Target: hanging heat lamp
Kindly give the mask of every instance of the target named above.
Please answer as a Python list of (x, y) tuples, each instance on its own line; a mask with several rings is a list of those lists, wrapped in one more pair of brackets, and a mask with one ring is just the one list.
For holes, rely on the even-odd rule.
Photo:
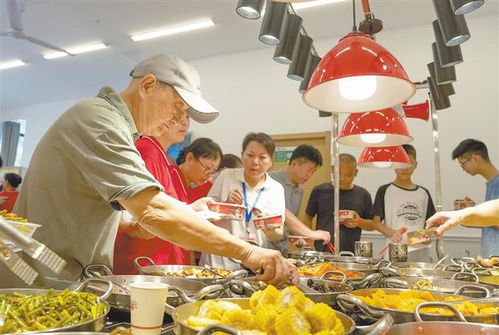
[(394, 146), (390, 147), (366, 147), (360, 155), (358, 161), (358, 167), (377, 168), (393, 168), (398, 169), (411, 167), (412, 165), (408, 156), (402, 146)]
[(409, 143), (413, 140), (405, 123), (398, 113), (392, 108), (372, 112), (358, 113), (353, 113), (349, 115), (344, 124), (337, 141), (342, 144), (352, 146), (358, 146), (362, 147), (369, 146), (383, 147), (400, 145)]
[(317, 110), (332, 112), (364, 112), (380, 110), (399, 104), (410, 99), (416, 93), (416, 88), (399, 62), (389, 51), (366, 35), (358, 32), (356, 28), (355, 17), (355, 0), (353, 0), (354, 16), (354, 31), (344, 37), (324, 56), (312, 75), (308, 88), (303, 95), (303, 101), (309, 106)]
[[(407, 105), (400, 105), (394, 108), (402, 117), (409, 118), (415, 118), (423, 120), (428, 122), (430, 115), (429, 102), (426, 100), (425, 102), (417, 104)], [(453, 84), (448, 84), (451, 85)]]

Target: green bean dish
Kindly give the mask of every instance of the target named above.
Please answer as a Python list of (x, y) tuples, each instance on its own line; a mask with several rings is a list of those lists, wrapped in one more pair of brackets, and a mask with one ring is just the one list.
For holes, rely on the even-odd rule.
[(106, 304), (102, 303), (95, 294), (84, 292), (74, 292), (67, 290), (56, 292), (50, 289), (46, 294), (40, 295), (27, 295), (15, 293), (4, 294), (0, 294), (0, 334), (50, 330), (52, 329), (65, 327), (96, 319), (106, 313)]

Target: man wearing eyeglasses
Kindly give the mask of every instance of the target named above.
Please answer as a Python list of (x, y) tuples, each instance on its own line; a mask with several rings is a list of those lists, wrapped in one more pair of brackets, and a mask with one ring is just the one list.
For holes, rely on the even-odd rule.
[[(486, 192), (485, 201), (499, 199), (499, 171), (492, 163), (489, 157), (487, 147), (483, 142), (473, 139), (465, 139), (452, 151), (452, 159), (457, 160), (462, 169), (467, 173), (473, 176), (478, 174), (485, 178), (486, 182)], [(495, 255), (499, 255), (499, 225), (492, 227), (486, 227), (482, 228), (481, 243), (481, 256), (488, 257)]]

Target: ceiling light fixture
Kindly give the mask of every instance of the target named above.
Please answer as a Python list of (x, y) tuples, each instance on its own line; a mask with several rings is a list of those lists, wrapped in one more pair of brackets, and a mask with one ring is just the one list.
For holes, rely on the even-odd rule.
[(455, 14), (456, 15), (460, 15), (467, 14), (475, 10), (480, 7), (484, 4), (484, 0), (451, 0), (451, 2), (452, 8)]
[(265, 0), (239, 0), (236, 9), (237, 14), (244, 18), (254, 20), (260, 18), (264, 4)]
[(207, 19), (204, 19), (196, 22), (162, 28), (155, 30), (146, 32), (136, 33), (130, 36), (132, 40), (137, 41), (141, 41), (161, 37), (167, 36), (180, 33), (206, 28), (213, 27), (215, 24), (211, 18)]
[(411, 167), (412, 165), (408, 156), (403, 147), (399, 146), (393, 146), (389, 147), (366, 147), (362, 152), (359, 157), (358, 162), (358, 167), (377, 168), (393, 168), (398, 169)]
[(283, 28), (286, 26), (286, 22), (288, 14), (288, 4), (271, 1), (267, 2), (265, 14), (264, 14), (261, 28), (260, 33), (258, 38), (262, 43), (270, 45), (275, 45), (279, 44), (284, 34)]
[(433, 0), (433, 4), (445, 43), (446, 46), (454, 46), (459, 45), (467, 41), (471, 36), (468, 29), (464, 16), (460, 15), (455, 15), (453, 11), (449, 0)]
[(427, 78), (429, 84), (430, 92), (434, 105), (436, 110), (442, 110), (450, 107), (451, 106), (449, 97), (443, 93), (440, 89), (438, 85), (436, 85), (431, 76)]
[(312, 54), (310, 60), (307, 64), (307, 66), (305, 70), (305, 75), (303, 79), (300, 84), (299, 91), (301, 93), (303, 93), (307, 88), (312, 74), (321, 60), (321, 57), (317, 55)]
[(438, 86), (439, 89), (444, 95), (448, 96), (456, 94), (455, 93), (454, 87), (453, 87), (452, 83), (447, 83), (449, 84), (439, 85)]
[(454, 82), (457, 80), (456, 75), (456, 71), (454, 66), (443, 67), (441, 66), (437, 48), (436, 43), (432, 43), (432, 52), (434, 61), (433, 62), (435, 67), (437, 83), (438, 84), (440, 85), (449, 83)]
[(399, 62), (389, 51), (373, 40), (368, 35), (359, 33), (356, 28), (355, 9), (355, 1), (353, 1), (353, 32), (342, 38), (322, 59), (311, 77), (308, 89), (303, 93), (302, 100), (309, 106), (317, 110), (332, 112), (365, 112), (385, 109), (409, 100), (416, 93), (416, 88)]
[(300, 31), (302, 27), (302, 19), (300, 16), (293, 14), (289, 14), (287, 20), (286, 24), (284, 28), (284, 35), (282, 40), (277, 46), (274, 55), (273, 59), (278, 62), (284, 64), (291, 64), (294, 50), (296, 46), (299, 41)]
[(342, 144), (352, 146), (358, 146), (362, 147), (369, 146), (383, 147), (400, 145), (409, 143), (413, 140), (405, 123), (398, 113), (392, 108), (372, 112), (358, 113), (351, 113), (346, 120), (337, 141)]
[(429, 103), (430, 102), (426, 101), (423, 103), (416, 104), (410, 105), (400, 105), (394, 108), (402, 117), (409, 118), (416, 118), (421, 119), (428, 122), (430, 115)]
[(292, 62), (289, 67), (287, 77), (294, 80), (301, 81), (304, 79), (306, 71), (307, 63), (309, 62), (312, 55), (313, 39), (306, 35), (300, 35), (298, 43), (296, 45), (293, 53)]
[(0, 62), (0, 70), (1, 70), (18, 67), (21, 66), (28, 64), (26, 63), (20, 59), (15, 59), (8, 61)]
[(443, 38), (438, 20), (433, 20), (432, 24), (434, 32), (440, 63), (442, 67), (453, 66), (463, 62), (463, 58), (460, 46), (459, 45), (447, 47)]
[[(66, 50), (71, 54), (75, 55), (84, 53), (103, 49), (107, 48), (107, 47), (104, 43), (100, 42), (96, 43), (88, 44), (67, 48)], [(68, 53), (57, 51), (56, 52), (52, 52), (44, 54), (43, 57), (46, 59), (54, 59), (63, 57), (68, 56)]]

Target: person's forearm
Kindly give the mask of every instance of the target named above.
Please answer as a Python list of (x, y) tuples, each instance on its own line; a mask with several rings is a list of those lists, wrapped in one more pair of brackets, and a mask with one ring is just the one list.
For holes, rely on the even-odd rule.
[(457, 211), (459, 222), (461, 224), (483, 227), (491, 226), (495, 226), (499, 224), (499, 199), (493, 200), (482, 203), (476, 206), (467, 208)]
[(298, 219), (292, 212), (287, 209), (286, 208), (286, 212), (285, 223), (291, 235), (301, 236), (308, 237), (313, 233), (313, 230), (312, 230)]
[(267, 240), (275, 242), (277, 241), (281, 241), (283, 237), (284, 233), (283, 234), (283, 229), (282, 227), (280, 228), (272, 229), (268, 229), (264, 230), (264, 233)]
[(389, 237), (393, 234), (394, 231), (390, 228), (383, 224), (378, 220), (374, 219), (371, 224), (374, 229), (375, 230), (383, 234), (384, 236)]
[(370, 231), (376, 230), (375, 229), (375, 221), (373, 220), (364, 219), (360, 218), (358, 222), (358, 227), (363, 230)]
[(251, 247), (248, 243), (231, 235), (227, 230), (217, 227), (206, 220), (200, 218), (194, 211), (184, 204), (171, 197), (161, 192), (154, 190), (148, 190), (139, 193), (129, 200), (120, 201), (120, 203), (138, 219), (138, 223), (145, 229), (158, 237), (176, 244), (189, 250), (195, 250), (233, 258), (244, 259), (250, 251)]

